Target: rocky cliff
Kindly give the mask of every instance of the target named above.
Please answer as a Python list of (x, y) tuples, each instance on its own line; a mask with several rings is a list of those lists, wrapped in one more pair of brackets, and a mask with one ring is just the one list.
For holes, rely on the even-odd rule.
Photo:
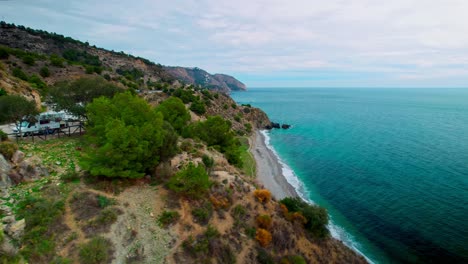
[(216, 74), (212, 75), (204, 70), (196, 67), (195, 68), (173, 67), (163, 67), (166, 71), (177, 79), (181, 80), (186, 83), (198, 85), (211, 89), (215, 89), (227, 93), (231, 91), (240, 91), (238, 90), (246, 91), (246, 85), (231, 76), (223, 74)]

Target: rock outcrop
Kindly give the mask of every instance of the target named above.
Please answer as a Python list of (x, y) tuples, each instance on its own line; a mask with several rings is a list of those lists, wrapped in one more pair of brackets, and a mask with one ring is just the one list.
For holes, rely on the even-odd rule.
[(231, 76), (223, 74), (216, 74), (212, 75), (204, 70), (196, 67), (192, 68), (178, 67), (163, 67), (166, 71), (177, 79), (179, 79), (188, 84), (198, 85), (223, 92), (228, 93), (232, 91), (246, 90), (246, 85)]

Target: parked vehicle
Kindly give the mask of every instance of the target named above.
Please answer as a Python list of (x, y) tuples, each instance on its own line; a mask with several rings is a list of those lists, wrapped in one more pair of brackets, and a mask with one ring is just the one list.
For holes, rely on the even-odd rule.
[(24, 120), (17, 124), (13, 131), (18, 136), (26, 136), (40, 134), (53, 134), (63, 128), (69, 127), (69, 122), (75, 119), (72, 116), (68, 115), (64, 112), (57, 112), (49, 111), (40, 114), (28, 120)]

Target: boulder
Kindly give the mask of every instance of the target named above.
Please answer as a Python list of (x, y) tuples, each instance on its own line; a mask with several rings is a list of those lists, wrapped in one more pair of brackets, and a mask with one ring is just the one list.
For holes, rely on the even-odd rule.
[(271, 124), (272, 128), (280, 128), (280, 124), (278, 123), (272, 122)]
[(20, 182), (35, 180), (41, 178), (39, 177), (47, 176), (49, 175), (48, 170), (39, 165), (35, 165), (35, 164), (27, 160), (23, 160), (18, 166), (17, 171), (21, 177), (21, 178), (16, 180)]
[(7, 225), (12, 223), (15, 222), (15, 217), (11, 215), (10, 216), (6, 216), (1, 219), (1, 221), (3, 224), (7, 224)]
[(7, 226), (6, 225), (5, 231), (9, 236), (16, 240), (18, 240), (23, 236), (26, 223), (25, 224), (25, 219), (22, 219), (18, 221)]
[(291, 126), (292, 125), (284, 124), (280, 127), (283, 129), (289, 129)]
[(13, 154), (12, 159), (11, 159), (14, 164), (18, 164), (22, 162), (24, 159), (25, 155), (22, 151), (18, 150)]
[(11, 167), (11, 166), (7, 160), (0, 154), (0, 188), (4, 188), (8, 187), (12, 185), (10, 178), (8, 176), (9, 171), (10, 173)]

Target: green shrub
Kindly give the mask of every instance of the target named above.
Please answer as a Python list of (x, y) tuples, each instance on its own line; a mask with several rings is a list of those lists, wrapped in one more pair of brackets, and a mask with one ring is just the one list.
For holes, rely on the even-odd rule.
[(307, 264), (307, 263), (303, 257), (299, 255), (291, 255), (293, 256), (288, 256), (284, 257), (281, 259), (281, 263), (294, 264)]
[(63, 62), (64, 64), (64, 59), (59, 56), (55, 54), (52, 54), (50, 57), (50, 62), (52, 66), (59, 67), (64, 67)]
[(31, 66), (35, 64), (35, 60), (34, 57), (30, 56), (31, 55), (27, 55), (25, 56), (24, 56), (22, 60), (23, 62), (24, 63)]
[(266, 250), (262, 248), (258, 248), (257, 252), (257, 256), (256, 258), (259, 264), (273, 264), (275, 263), (273, 258)]
[(213, 206), (210, 204), (212, 203), (205, 202), (203, 205), (192, 210), (192, 214), (195, 221), (202, 225), (206, 225), (209, 221), (212, 215), (213, 211)]
[(32, 86), (41, 90), (45, 90), (47, 87), (46, 83), (37, 75), (36, 74), (32, 74), (28, 79), (28, 82), (33, 85)]
[(12, 70), (12, 74), (15, 78), (16, 77), (25, 81), (28, 81), (28, 77), (26, 73), (25, 73), (19, 68), (15, 68)]
[(230, 163), (240, 167), (242, 166), (240, 142), (235, 136), (234, 132), (231, 129), (231, 122), (228, 121), (219, 116), (209, 116), (206, 121), (194, 123), (185, 129), (182, 134), (185, 137), (198, 138), (206, 142), (208, 146), (212, 146), (224, 154)]
[(235, 109), (237, 108), (237, 104), (236, 103), (232, 103), (231, 106), (234, 110)]
[(78, 172), (74, 171), (67, 171), (61, 175), (61, 180), (64, 182), (70, 182), (79, 181), (80, 177), (80, 174)]
[(213, 167), (215, 163), (213, 158), (205, 154), (202, 157), (202, 161), (205, 166), (205, 167), (207, 171), (207, 172), (211, 171), (211, 170)]
[(289, 212), (299, 212), (303, 215), (307, 222), (304, 225), (305, 229), (309, 231), (314, 237), (319, 238), (325, 238), (329, 236), (329, 231), (326, 227), (328, 223), (328, 215), (326, 209), (322, 207), (316, 205), (312, 205), (307, 203), (301, 199), (297, 197), (294, 198), (288, 197), (281, 200), (280, 201), (281, 204), (285, 205)]
[(0, 141), (6, 141), (8, 139), (8, 135), (2, 130), (0, 128)]
[(5, 47), (1, 46), (0, 47), (0, 59), (8, 59), (9, 55), (9, 49)]
[(199, 100), (194, 100), (196, 101), (193, 101), (190, 107), (190, 110), (199, 115), (202, 115), (206, 113), (205, 103), (203, 101)]
[(116, 203), (115, 199), (110, 199), (105, 196), (99, 195), (98, 194), (97, 198), (99, 206), (99, 207), (104, 208), (108, 207), (109, 206), (116, 204)]
[(7, 94), (6, 90), (5, 90), (2, 88), (0, 88), (0, 96), (6, 96)]
[(6, 160), (11, 160), (11, 159), (16, 151), (18, 150), (18, 145), (13, 142), (7, 141), (4, 141), (0, 142), (0, 154), (2, 154)]
[(87, 243), (81, 246), (79, 253), (80, 262), (84, 264), (94, 264), (107, 263), (110, 257), (111, 243), (106, 239), (102, 237), (94, 237)]
[(40, 71), (40, 75), (45, 78), (50, 76), (50, 71), (48, 67), (45, 66), (41, 68)]
[(208, 175), (205, 170), (203, 166), (196, 166), (192, 163), (188, 163), (190, 164), (184, 169), (180, 171), (170, 178), (167, 185), (169, 189), (177, 193), (188, 197), (192, 199), (199, 199), (206, 195), (208, 191), (211, 184)]
[(158, 216), (158, 220), (157, 220), (160, 226), (164, 226), (164, 227), (168, 226), (178, 220), (180, 217), (179, 213), (176, 211), (163, 211), (159, 217)]

